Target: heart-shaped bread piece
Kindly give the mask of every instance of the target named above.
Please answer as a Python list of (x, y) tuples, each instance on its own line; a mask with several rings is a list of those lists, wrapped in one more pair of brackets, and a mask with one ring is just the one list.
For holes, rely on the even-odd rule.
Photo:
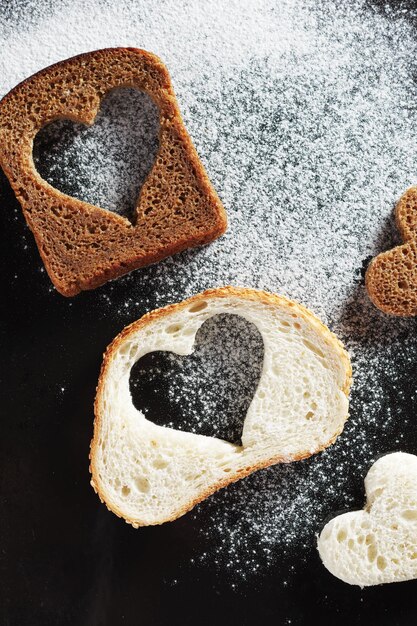
[[(322, 450), (333, 442), (341, 432), (348, 415), (348, 394), (351, 382), (351, 367), (349, 357), (339, 340), (307, 309), (283, 297), (256, 290), (230, 287), (225, 287), (207, 291), (178, 304), (151, 312), (124, 329), (108, 348), (103, 362), (96, 395), (94, 434), (91, 446), (91, 484), (108, 508), (134, 526), (158, 524), (175, 519), (218, 489), (260, 468), (276, 463), (289, 462), (305, 458)], [(244, 421), (241, 447), (219, 439), (159, 426), (149, 421), (133, 405), (129, 387), (129, 377), (132, 366), (148, 352), (168, 351), (182, 355), (192, 354), (196, 334), (203, 323), (212, 316), (227, 313), (241, 316), (256, 326), (264, 341), (264, 360), (260, 380)], [(200, 419), (211, 419), (203, 414)]]
[(384, 583), (405, 581), (417, 578), (417, 456), (411, 454), (396, 452), (380, 458), (371, 467), (365, 479), (365, 486), (367, 501), (364, 510), (345, 513), (336, 517), (326, 524), (318, 540), (318, 549), (324, 565), (333, 575), (350, 584), (362, 587)]
[(403, 194), (396, 206), (396, 222), (402, 238), (405, 243), (380, 254), (372, 260), (367, 270), (365, 279), (367, 291), (372, 302), (382, 311), (389, 314), (399, 316), (412, 316), (417, 315), (417, 187), (412, 187)]
[[(206, 174), (183, 124), (167, 69), (156, 56), (142, 50), (127, 48), (115, 48), (86, 53), (44, 69), (17, 86), (0, 101), (0, 164), (8, 178), (21, 205), (27, 222), (33, 233), (49, 276), (59, 292), (71, 297), (82, 290), (94, 288), (111, 279), (190, 247), (206, 243), (221, 235), (227, 229), (225, 211)], [(132, 87), (146, 92), (158, 106), (160, 117), (159, 147), (155, 162), (140, 192), (133, 224), (126, 218), (59, 192), (40, 177), (34, 166), (32, 153), (34, 138), (41, 128), (55, 119), (64, 118), (88, 124), (93, 123), (103, 97), (111, 90), (120, 87)]]

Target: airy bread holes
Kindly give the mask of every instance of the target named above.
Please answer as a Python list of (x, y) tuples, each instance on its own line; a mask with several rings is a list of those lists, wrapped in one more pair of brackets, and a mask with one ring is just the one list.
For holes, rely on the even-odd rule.
[(209, 318), (197, 333), (193, 355), (181, 356), (168, 352), (154, 352), (146, 355), (133, 366), (130, 375), (130, 390), (134, 406), (145, 414), (147, 418), (158, 425), (215, 437), (240, 445), (243, 426), (247, 411), (258, 385), (263, 365), (264, 349), (262, 337), (254, 325), (238, 315), (222, 314)]
[(159, 147), (159, 110), (148, 94), (133, 88), (119, 88), (111, 91), (103, 98), (100, 109), (92, 127), (66, 119), (60, 119), (48, 124), (40, 130), (34, 141), (33, 156), (36, 169), (42, 178), (55, 188), (68, 195), (124, 216), (134, 222), (134, 214), (141, 188), (154, 163)]

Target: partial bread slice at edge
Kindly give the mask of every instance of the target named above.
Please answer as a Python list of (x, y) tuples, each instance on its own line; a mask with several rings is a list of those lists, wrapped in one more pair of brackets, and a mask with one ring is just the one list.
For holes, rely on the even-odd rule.
[(406, 317), (417, 315), (417, 187), (410, 187), (401, 197), (396, 206), (395, 213), (397, 227), (404, 243), (386, 251), (382, 252), (372, 259), (367, 269), (365, 277), (365, 284), (369, 297), (375, 306), (385, 313), (390, 315)]
[[(110, 345), (105, 354), (99, 379), (95, 404), (94, 436), (91, 445), (91, 484), (108, 508), (134, 526), (157, 524), (176, 519), (215, 491), (260, 468), (276, 463), (303, 459), (322, 450), (333, 443), (342, 430), (348, 415), (348, 394), (351, 382), (351, 367), (349, 357), (339, 340), (307, 309), (283, 297), (251, 289), (224, 287), (206, 291), (180, 303), (150, 312), (123, 330)], [(256, 325), (264, 341), (264, 362), (259, 384), (245, 418), (241, 447), (218, 439), (158, 426), (149, 421), (132, 404), (129, 387), (130, 370), (134, 363), (148, 352), (163, 350), (185, 355), (192, 353), (196, 332), (208, 318), (221, 313), (237, 314)]]
[(333, 575), (347, 583), (363, 587), (385, 583), (405, 581), (417, 578), (417, 456), (405, 453), (395, 452), (382, 457), (373, 464), (365, 479), (365, 488), (367, 500), (364, 510), (354, 511), (342, 514), (330, 520), (323, 529), (318, 539), (318, 550), (324, 565)]

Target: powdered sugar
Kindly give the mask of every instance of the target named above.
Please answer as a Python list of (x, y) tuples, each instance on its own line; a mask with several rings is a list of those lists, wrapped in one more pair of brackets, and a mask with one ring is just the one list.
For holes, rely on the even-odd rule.
[[(417, 36), (401, 2), (396, 10), (357, 0), (345, 3), (302, 0), (192, 3), (174, 2), (91, 2), (55, 3), (53, 11), (34, 12), (26, 26), (20, 22), (4, 32), (0, 92), (4, 93), (18, 81), (47, 64), (90, 49), (115, 45), (135, 45), (158, 53), (169, 67), (185, 123), (230, 217), (228, 234), (209, 246), (184, 253), (126, 277), (95, 292), (99, 315), (117, 316), (121, 327), (147, 310), (182, 299), (206, 288), (228, 283), (263, 288), (286, 295), (309, 306), (339, 335), (353, 355), (354, 379), (350, 419), (342, 436), (329, 450), (306, 461), (262, 471), (212, 496), (191, 513), (190, 523), (211, 543), (208, 552), (195, 554), (193, 566), (228, 568), (241, 577), (271, 567), (288, 552), (295, 553), (293, 565), (314, 549), (314, 537), (329, 514), (364, 502), (362, 478), (378, 454), (398, 449), (414, 452), (408, 436), (414, 429), (410, 417), (416, 409), (415, 368), (415, 320), (393, 320), (379, 313), (370, 303), (363, 288), (363, 270), (369, 258), (397, 241), (391, 217), (394, 203), (408, 186), (416, 182), (417, 144), (415, 140), (417, 93), (414, 77), (417, 69)], [(102, 195), (111, 198), (113, 179), (106, 174), (104, 156), (94, 151), (82, 157), (85, 178), (99, 178)], [(176, 399), (197, 379), (184, 379), (172, 387), (171, 394)], [(212, 350), (217, 355), (223, 346), (213, 343)], [(397, 389), (409, 389), (408, 397), (397, 393)], [(199, 414), (209, 415), (208, 405)]]
[[(133, 218), (133, 213), (139, 191), (154, 162), (158, 148), (159, 117), (157, 108), (148, 95), (133, 89), (123, 88), (109, 93), (103, 101), (93, 127), (87, 128), (81, 123), (74, 123), (68, 120), (57, 120), (48, 125), (37, 135), (34, 146), (34, 162), (40, 173), (49, 183), (65, 193), (71, 194), (91, 203)], [(101, 164), (100, 171), (92, 173), (92, 164), (95, 169), (97, 162)]]
[(255, 326), (237, 315), (223, 314), (211, 318), (205, 322), (197, 333), (192, 356), (183, 357), (170, 353), (152, 353), (137, 362), (132, 369), (130, 379), (133, 402), (138, 409), (144, 412), (147, 418), (161, 425), (211, 436), (215, 436), (240, 445), (244, 419), (250, 403), (256, 390), (262, 370), (264, 351), (262, 337)]

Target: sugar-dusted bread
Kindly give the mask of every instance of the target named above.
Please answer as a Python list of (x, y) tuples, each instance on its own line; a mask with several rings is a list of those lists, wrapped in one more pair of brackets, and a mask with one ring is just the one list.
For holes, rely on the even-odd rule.
[(403, 194), (396, 207), (396, 222), (404, 243), (388, 251), (381, 253), (371, 261), (366, 274), (366, 287), (370, 298), (375, 305), (385, 313), (398, 316), (412, 316), (417, 315), (417, 187), (412, 187)]
[[(187, 248), (209, 242), (223, 233), (226, 228), (225, 211), (206, 174), (183, 124), (167, 69), (156, 56), (142, 50), (127, 48), (115, 48), (86, 53), (44, 69), (17, 86), (0, 101), (0, 164), (7, 176), (22, 207), (26, 220), (34, 235), (42, 258), (52, 282), (63, 295), (72, 296), (83, 290), (95, 288), (108, 280)], [(146, 92), (158, 106), (160, 117), (159, 148), (155, 162), (140, 192), (133, 223), (123, 216), (65, 195), (44, 181), (35, 169), (32, 156), (34, 137), (43, 126), (58, 118), (66, 118), (92, 125), (102, 99), (109, 91), (119, 87), (132, 87)]]
[(369, 471), (365, 479), (365, 485), (367, 500), (364, 510), (345, 513), (334, 518), (323, 529), (318, 540), (318, 549), (325, 567), (335, 576), (348, 583), (362, 587), (377, 584), (403, 581), (417, 578), (417, 455), (396, 452), (385, 456), (376, 461)]
[[(351, 369), (349, 357), (336, 337), (307, 309), (283, 297), (250, 289), (226, 287), (207, 291), (180, 303), (149, 313), (123, 330), (108, 348), (103, 362), (96, 395), (94, 435), (91, 446), (92, 485), (108, 508), (134, 526), (158, 524), (177, 518), (218, 489), (258, 469), (275, 463), (296, 461), (316, 453), (333, 443), (342, 430), (348, 415), (348, 394), (351, 382)], [(196, 332), (206, 320), (216, 314), (236, 314), (253, 323), (261, 334), (264, 344), (264, 361), (259, 384), (245, 418), (242, 436), (242, 447), (223, 440), (158, 426), (148, 420), (133, 406), (129, 388), (129, 376), (133, 364), (150, 351), (168, 351), (183, 355), (192, 354)], [(209, 415), (200, 418), (211, 419)]]

